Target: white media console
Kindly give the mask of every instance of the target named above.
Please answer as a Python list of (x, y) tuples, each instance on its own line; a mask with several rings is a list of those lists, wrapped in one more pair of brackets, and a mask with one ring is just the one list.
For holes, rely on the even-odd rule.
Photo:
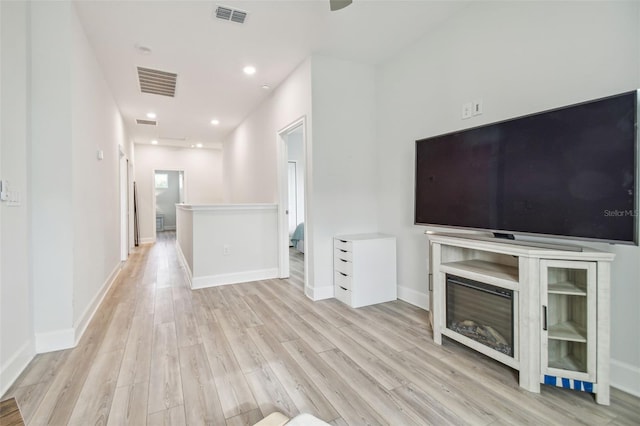
[(429, 234), (433, 283), (432, 303), (434, 340), (441, 345), (443, 335), (466, 345), (519, 371), (519, 385), (529, 391), (540, 393), (540, 383), (594, 393), (599, 404), (609, 405), (610, 289), (610, 265), (614, 258), (613, 254), (586, 248), (564, 248), (531, 246), (521, 241), (504, 241), (479, 237), (468, 234)]

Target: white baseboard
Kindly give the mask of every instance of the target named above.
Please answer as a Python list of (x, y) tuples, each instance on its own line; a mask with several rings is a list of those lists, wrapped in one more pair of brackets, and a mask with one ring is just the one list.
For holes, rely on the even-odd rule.
[(402, 300), (413, 305), (421, 308), (429, 311), (429, 297), (428, 293), (422, 293), (407, 287), (398, 286), (398, 299)]
[(334, 297), (334, 286), (329, 286), (314, 288), (309, 287), (305, 285), (305, 293), (308, 297), (314, 301), (317, 301), (332, 298)]
[(277, 278), (279, 271), (277, 267), (266, 269), (240, 272), (205, 276), (201, 277), (191, 277), (191, 289), (197, 289), (232, 284)]
[(35, 350), (33, 341), (29, 340), (22, 345), (0, 368), (0, 396), (4, 394), (18, 377), (31, 361), (35, 355)]
[(75, 347), (81, 338), (91, 320), (100, 306), (108, 291), (116, 280), (122, 268), (122, 263), (119, 262), (109, 276), (80, 317), (76, 324), (72, 328), (57, 330), (49, 332), (35, 334), (35, 353), (43, 353), (66, 349)]
[(35, 333), (35, 349), (36, 353), (43, 353), (66, 349), (73, 348), (75, 345), (75, 328), (68, 328), (42, 333)]
[(640, 398), (640, 368), (636, 366), (613, 359), (610, 359), (610, 380), (611, 386)]
[(91, 320), (100, 306), (104, 298), (113, 284), (116, 280), (119, 274), (122, 269), (123, 263), (119, 262), (110, 274), (98, 292), (87, 307), (75, 325), (75, 346), (79, 341)]
[(146, 238), (142, 238), (139, 240), (139, 244), (151, 244), (155, 243), (155, 238), (151, 237), (144, 237)]

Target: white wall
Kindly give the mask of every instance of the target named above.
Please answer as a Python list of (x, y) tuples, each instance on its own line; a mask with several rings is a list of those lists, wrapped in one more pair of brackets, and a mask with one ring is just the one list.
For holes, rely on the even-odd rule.
[(306, 164), (306, 255), (307, 295), (315, 300), (333, 296), (333, 257), (332, 237), (337, 234), (363, 232), (375, 232), (377, 228), (375, 129), (375, 110), (374, 69), (370, 66), (314, 55), (302, 64), (281, 86), (240, 125), (225, 144), (225, 200), (236, 203), (278, 202), (277, 169), (277, 132), (303, 115), (307, 117)]
[[(120, 225), (119, 144), (127, 149), (128, 144), (122, 118), (75, 11), (72, 6), (71, 21), (71, 32), (73, 52), (71, 66), (72, 159), (73, 233), (73, 326), (77, 333), (83, 328), (120, 266)], [(98, 161), (97, 150), (103, 151), (104, 159)]]
[(136, 144), (134, 148), (135, 154), (135, 178), (137, 190), (140, 233), (140, 241), (144, 243), (153, 242), (155, 237), (155, 212), (153, 208), (155, 193), (154, 170), (184, 170), (185, 198), (185, 203), (196, 204), (213, 204), (222, 202), (222, 154), (220, 150), (182, 148)]
[(72, 345), (74, 340), (73, 319), (73, 286), (74, 280), (73, 217), (72, 108), (71, 104), (73, 91), (71, 70), (73, 50), (72, 33), (72, 6), (70, 2), (31, 2), (30, 7), (31, 77), (31, 141), (30, 181), (31, 191), (31, 264), (34, 303), (33, 311), (37, 348), (44, 350)]
[(0, 204), (0, 387), (1, 396), (34, 355), (32, 311), (28, 269), (29, 218), (28, 214), (29, 200), (27, 196), (27, 160), (29, 73), (27, 21), (28, 17), (28, 4), (24, 2), (0, 2), (0, 178), (9, 181), (11, 190), (20, 192), (20, 206), (10, 206), (5, 201)]
[[(378, 68), (376, 90), (379, 172), (379, 205), (381, 229), (398, 236), (399, 296), (424, 303), (427, 290), (427, 247), (423, 228), (413, 226), (414, 140), (634, 89), (640, 88), (640, 5), (636, 2), (543, 2), (493, 2), (473, 5)], [(618, 253), (613, 268), (612, 311), (612, 383), (640, 395), (640, 321), (640, 247), (595, 245)], [(461, 104), (480, 98), (484, 100), (484, 114), (468, 120), (461, 120)]]
[(276, 278), (278, 274), (278, 209), (276, 204), (224, 204), (215, 206), (192, 206), (186, 205), (178, 207), (179, 252), (188, 269), (188, 273), (193, 289), (243, 282)]
[(176, 226), (176, 209), (175, 205), (179, 202), (180, 198), (179, 177), (179, 171), (166, 171), (157, 170), (156, 173), (162, 173), (167, 174), (168, 180), (168, 188), (155, 188), (156, 204), (156, 214), (163, 214), (163, 222), (165, 230), (175, 230)]
[(234, 130), (224, 143), (224, 201), (230, 203), (278, 203), (278, 174), (277, 165), (278, 159), (277, 132), (301, 117), (307, 116), (307, 135), (311, 126), (310, 116), (311, 111), (310, 62), (306, 60), (259, 106)]
[(375, 83), (373, 66), (319, 56), (312, 56), (312, 106), (313, 114), (311, 175), (313, 182), (311, 193), (313, 200), (312, 216), (312, 227), (307, 226), (307, 239), (310, 233), (314, 244), (313, 263), (313, 299), (333, 296), (333, 237), (338, 234), (365, 233), (378, 231), (377, 178), (378, 170), (377, 165), (375, 127)]
[[(20, 206), (11, 206), (2, 202), (0, 221), (2, 243), (0, 293), (0, 395), (14, 379), (35, 352), (62, 349), (75, 345), (115, 273), (119, 270), (120, 222), (119, 214), (118, 145), (122, 145), (125, 153), (132, 154), (120, 116), (70, 1), (60, 2), (3, 2), (0, 7), (2, 11), (1, 66), (2, 112), (2, 178), (11, 181), (11, 189), (20, 193)], [(104, 160), (99, 162), (96, 156), (98, 148), (104, 151)]]

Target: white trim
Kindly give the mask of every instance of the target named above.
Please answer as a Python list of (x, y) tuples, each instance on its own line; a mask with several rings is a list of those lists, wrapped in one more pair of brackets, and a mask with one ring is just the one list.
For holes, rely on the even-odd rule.
[(174, 231), (176, 230), (176, 226), (168, 226), (164, 225), (163, 230), (164, 231)]
[(22, 345), (0, 368), (0, 396), (4, 394), (27, 366), (29, 364), (36, 354), (33, 341), (29, 340)]
[(610, 372), (611, 386), (640, 398), (640, 367), (635, 366), (624, 362), (612, 359), (610, 361)]
[(146, 238), (142, 238), (139, 240), (139, 244), (152, 244), (156, 242), (156, 241), (155, 237), (144, 237)]
[(278, 268), (269, 268), (271, 269), (266, 269), (240, 272), (205, 276), (201, 277), (191, 277), (191, 289), (198, 289), (217, 286), (263, 280), (278, 278)]
[(429, 297), (428, 293), (423, 293), (412, 289), (407, 287), (398, 286), (398, 299), (402, 300), (408, 303), (426, 310), (429, 310)]
[(180, 244), (176, 241), (175, 245), (178, 256), (178, 258), (182, 264), (186, 273), (188, 281), (189, 286), (193, 289), (193, 285), (192, 277), (193, 279), (193, 274), (184, 255), (184, 254), (181, 249)]
[(236, 210), (275, 210), (278, 208), (278, 204), (269, 203), (250, 203), (246, 204), (176, 204), (176, 208), (187, 211), (212, 211), (221, 210), (225, 211)]
[(76, 346), (84, 333), (88, 325), (102, 303), (106, 295), (116, 280), (119, 274), (122, 269), (123, 263), (118, 263), (107, 278), (98, 292), (87, 307), (74, 326), (75, 330), (75, 342), (74, 346)]
[(75, 330), (71, 328), (42, 333), (35, 333), (35, 349), (36, 353), (43, 353), (66, 349), (73, 348), (75, 345)]
[(325, 299), (334, 298), (334, 286), (328, 286), (312, 288), (305, 285), (305, 295), (314, 301), (324, 300)]

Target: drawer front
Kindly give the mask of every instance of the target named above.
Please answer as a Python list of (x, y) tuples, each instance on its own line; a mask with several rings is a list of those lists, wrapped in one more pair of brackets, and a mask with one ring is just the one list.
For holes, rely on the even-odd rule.
[(352, 242), (350, 241), (342, 240), (338, 239), (334, 239), (334, 247), (335, 249), (339, 249), (347, 251), (352, 251)]
[(352, 280), (351, 276), (348, 275), (338, 271), (334, 271), (334, 285), (342, 287), (348, 290), (353, 290), (352, 285)]
[(346, 260), (340, 259), (334, 259), (334, 267), (335, 271), (341, 272), (347, 275), (352, 276), (352, 272), (353, 270), (352, 266), (352, 262)]
[(344, 303), (348, 304), (350, 307), (352, 304), (352, 294), (350, 290), (348, 290), (344, 289), (339, 286), (335, 286), (335, 298), (339, 300)]
[(353, 261), (353, 257), (352, 252), (342, 249), (338, 249), (337, 247), (334, 251), (334, 261), (341, 259), (349, 261)]

